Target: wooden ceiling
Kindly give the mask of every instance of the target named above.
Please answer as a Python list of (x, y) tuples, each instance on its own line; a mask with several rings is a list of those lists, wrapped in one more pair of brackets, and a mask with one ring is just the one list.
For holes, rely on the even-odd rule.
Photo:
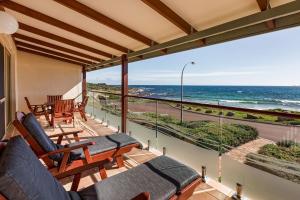
[[(109, 61), (117, 60), (123, 54), (130, 54), (136, 57), (133, 61), (146, 59), (147, 55), (139, 54), (138, 52), (153, 48), (176, 39), (195, 34), (215, 26), (277, 7), (294, 1), (290, 0), (249, 0), (245, 1), (235, 0), (228, 0), (224, 1), (214, 0), (142, 0), (69, 0), (2, 0), (0, 4), (7, 12), (15, 16), (19, 23), (19, 31), (13, 35), (18, 50), (84, 66), (92, 70), (117, 64)], [(272, 19), (264, 22), (268, 30), (276, 29), (276, 20)], [(169, 45), (164, 48), (160, 48), (153, 57), (172, 52)], [(198, 47), (207, 45), (207, 37), (194, 41)]]

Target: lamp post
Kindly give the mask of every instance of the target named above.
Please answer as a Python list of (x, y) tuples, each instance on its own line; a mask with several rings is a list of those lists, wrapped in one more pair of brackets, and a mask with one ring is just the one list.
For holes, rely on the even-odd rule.
[(189, 62), (185, 64), (182, 70), (181, 77), (181, 119), (180, 117), (181, 121), (181, 125), (183, 121), (183, 74), (185, 69), (188, 64), (190, 64), (194, 65), (196, 63), (192, 61), (193, 62)]

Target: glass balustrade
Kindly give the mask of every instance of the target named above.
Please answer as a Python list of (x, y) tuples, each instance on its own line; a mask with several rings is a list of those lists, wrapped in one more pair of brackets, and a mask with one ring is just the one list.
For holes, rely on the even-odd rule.
[[(206, 166), (207, 175), (210, 180), (221, 183), (234, 191), (237, 183), (243, 187), (243, 196), (253, 199), (297, 199), (300, 195), (299, 185), (300, 181), (300, 137), (299, 132), (300, 118), (297, 113), (282, 113), (275, 111), (264, 111), (226, 107), (217, 102), (213, 105), (184, 102), (181, 109), (181, 102), (176, 101), (132, 96), (128, 96), (127, 133), (142, 142), (145, 148), (167, 155), (183, 162), (200, 172), (202, 166)], [(120, 94), (114, 94), (92, 91), (88, 92), (90, 97), (87, 109), (88, 113), (102, 122), (117, 129), (121, 127), (121, 103)]]

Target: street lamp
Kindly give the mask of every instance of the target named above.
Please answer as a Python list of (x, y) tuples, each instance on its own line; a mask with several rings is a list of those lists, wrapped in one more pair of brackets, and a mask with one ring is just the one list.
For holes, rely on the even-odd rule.
[(196, 63), (192, 61), (193, 62), (189, 62), (185, 64), (182, 70), (181, 77), (181, 119), (180, 117), (181, 121), (181, 125), (183, 121), (183, 74), (185, 69), (188, 64), (190, 64), (194, 65)]

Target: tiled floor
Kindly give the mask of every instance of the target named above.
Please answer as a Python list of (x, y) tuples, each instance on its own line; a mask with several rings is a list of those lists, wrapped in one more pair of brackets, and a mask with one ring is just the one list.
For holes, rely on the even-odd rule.
[[(83, 133), (79, 134), (81, 139), (88, 138), (96, 136), (103, 135), (113, 134), (115, 131), (103, 125), (98, 121), (89, 118), (87, 122), (81, 121), (80, 117), (76, 115), (75, 127), (71, 124), (66, 124), (62, 123), (58, 125), (55, 129), (49, 127), (46, 121), (42, 119), (40, 120), (46, 131), (49, 135), (57, 133), (70, 131), (77, 130), (83, 130)], [(119, 173), (136, 166), (141, 163), (142, 163), (147, 161), (157, 156), (155, 154), (146, 150), (134, 149), (125, 155), (125, 167), (121, 168), (117, 168), (115, 164), (111, 164), (106, 167), (108, 176), (112, 176)], [(212, 187), (207, 184), (202, 183), (195, 191), (193, 196), (189, 199), (194, 200), (220, 200), (231, 199), (224, 194)], [(101, 179), (97, 170), (96, 169), (85, 172), (82, 176), (79, 186), (79, 190), (95, 183), (102, 180)], [(71, 185), (72, 178), (66, 178), (61, 181), (66, 189), (69, 190)], [(64, 143), (69, 143), (74, 141), (72, 137), (69, 137), (63, 140)]]

